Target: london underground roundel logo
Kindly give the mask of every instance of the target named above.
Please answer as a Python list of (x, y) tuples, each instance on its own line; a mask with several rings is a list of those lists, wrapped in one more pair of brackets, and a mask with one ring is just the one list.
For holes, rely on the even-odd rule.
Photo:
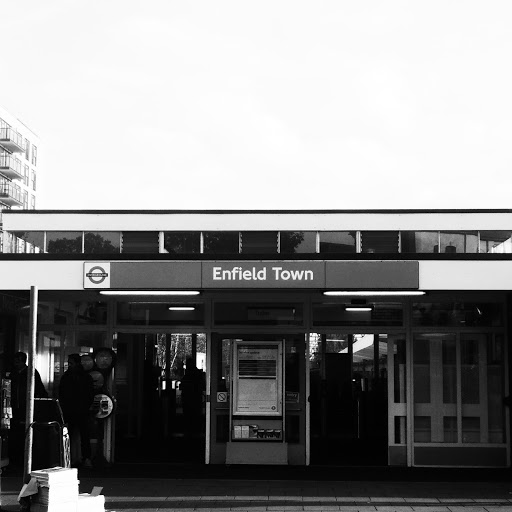
[(105, 281), (108, 276), (108, 272), (102, 267), (97, 265), (98, 266), (91, 267), (87, 273), (86, 272), (86, 276), (93, 284), (97, 285), (101, 284)]

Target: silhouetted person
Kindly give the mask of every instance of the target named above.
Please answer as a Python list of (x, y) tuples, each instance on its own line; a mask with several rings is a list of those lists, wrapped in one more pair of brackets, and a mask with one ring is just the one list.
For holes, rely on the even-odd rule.
[[(25, 434), (26, 430), (27, 389), (28, 385), (28, 377), (27, 354), (23, 352), (15, 352), (13, 359), (13, 369), (10, 374), (11, 384), (11, 396), (12, 418), (9, 436), (9, 454), (10, 464), (17, 466), (23, 464)], [(47, 398), (47, 393), (40, 376), (39, 372), (35, 368), (34, 373), (34, 398)]]
[[(68, 357), (68, 368), (61, 378), (59, 386), (59, 398), (65, 421), (69, 430), (71, 449), (72, 465), (77, 465), (82, 463), (84, 467), (92, 467), (91, 460), (91, 453), (89, 423), (90, 408), (93, 402), (94, 396), (94, 390), (92, 377), (84, 370), (81, 364), (81, 356), (78, 354), (70, 354)], [(77, 455), (80, 447), (81, 451), (81, 460)]]
[(202, 429), (202, 419), (203, 397), (204, 383), (203, 372), (196, 367), (192, 358), (187, 358), (186, 363), (186, 370), (180, 384), (184, 419), (185, 435), (197, 435)]

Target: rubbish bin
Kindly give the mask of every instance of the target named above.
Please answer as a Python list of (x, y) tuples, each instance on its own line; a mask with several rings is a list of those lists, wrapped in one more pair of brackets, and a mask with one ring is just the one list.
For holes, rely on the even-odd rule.
[(33, 432), (32, 459), (32, 469), (41, 469), (58, 466), (63, 467), (70, 467), (70, 445), (69, 434), (65, 423), (58, 399), (46, 398), (36, 398), (34, 401), (34, 421), (29, 427)]

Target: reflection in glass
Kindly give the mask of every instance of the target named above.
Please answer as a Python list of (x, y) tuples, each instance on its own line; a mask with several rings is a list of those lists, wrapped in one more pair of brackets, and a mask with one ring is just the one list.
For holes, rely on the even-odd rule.
[(480, 231), (480, 253), (512, 253), (512, 233), (509, 231)]
[(407, 375), (406, 370), (406, 344), (405, 339), (394, 339), (392, 345), (393, 354), (394, 382), (394, 403), (406, 403), (406, 379)]
[(203, 232), (203, 245), (204, 243), (203, 252), (206, 254), (239, 254), (239, 232), (235, 231), (231, 232), (226, 232), (220, 231), (218, 232)]
[(77, 254), (82, 253), (82, 233), (80, 232), (46, 231), (46, 252), (52, 254)]
[(280, 231), (280, 253), (283, 254), (310, 253), (316, 253), (316, 232)]
[[(184, 325), (195, 326), (204, 324), (204, 304), (200, 303), (188, 303), (172, 304), (168, 303), (120, 302), (117, 305), (117, 323), (124, 325)], [(187, 306), (194, 309), (178, 310), (170, 310), (169, 306)]]
[(252, 303), (244, 303), (236, 302), (222, 303), (220, 302), (215, 304), (214, 319), (216, 325), (302, 325), (303, 321), (303, 305), (298, 303), (283, 304), (275, 305)]
[(460, 327), (487, 326), (502, 326), (502, 305), (499, 303), (480, 303), (468, 302), (446, 303), (436, 303), (421, 302), (413, 304), (412, 315), (413, 326), (452, 326)]
[(120, 232), (84, 232), (84, 252), (87, 254), (99, 254), (120, 253)]
[(439, 233), (436, 231), (401, 231), (401, 253), (432, 253), (439, 252)]
[(482, 343), (485, 347), (487, 335), (483, 334), (481, 335), (461, 335), (461, 394), (462, 404), (480, 404), (480, 361), (479, 344)]
[(414, 416), (414, 441), (417, 443), (431, 443), (431, 418), (428, 416)]
[(153, 231), (122, 231), (122, 253), (159, 253), (159, 232)]
[(443, 429), (444, 433), (443, 440), (446, 443), (458, 443), (457, 434), (457, 417), (449, 416), (444, 416), (443, 421)]
[(414, 339), (413, 361), (414, 393), (414, 403), (431, 403), (430, 388), (431, 388), (430, 381), (431, 376), (430, 365), (430, 341), (428, 337), (423, 335), (416, 335)]
[(241, 233), (241, 252), (245, 254), (273, 254), (278, 252), (278, 231), (245, 231)]
[(366, 253), (399, 253), (399, 231), (361, 231), (361, 252)]
[(480, 443), (480, 417), (466, 417), (462, 416), (462, 443)]
[(442, 369), (443, 403), (448, 404), (455, 404), (457, 401), (457, 382), (456, 359), (456, 342), (455, 337), (447, 336), (441, 340), (442, 346), (442, 363), (443, 367)]
[(505, 415), (504, 400), (505, 394), (504, 389), (504, 377), (505, 373), (504, 368), (504, 341), (502, 335), (496, 335), (487, 337), (487, 407), (489, 438), (489, 442), (494, 443), (501, 443), (505, 442)]
[(164, 232), (164, 250), (170, 254), (196, 254), (200, 253), (200, 232)]
[(368, 305), (372, 306), (372, 311), (346, 311), (344, 303), (332, 303), (326, 302), (313, 304), (313, 325), (318, 326), (322, 325), (327, 326), (354, 326), (358, 325), (377, 326), (401, 326), (403, 323), (403, 303), (379, 302), (369, 302)]
[(460, 253), (478, 253), (478, 231), (469, 232), (451, 231), (441, 231), (440, 235), (441, 251), (443, 253), (451, 254)]
[(333, 232), (319, 232), (320, 244), (320, 253), (356, 253), (356, 231), (337, 231)]
[(28, 244), (30, 244), (31, 249), (30, 249), (25, 252), (43, 252), (44, 246), (44, 231), (29, 231), (27, 232), (13, 232), (13, 235), (23, 240)]

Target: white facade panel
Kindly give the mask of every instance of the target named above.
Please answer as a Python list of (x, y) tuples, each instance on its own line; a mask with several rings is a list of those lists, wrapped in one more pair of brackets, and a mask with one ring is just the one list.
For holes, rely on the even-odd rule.
[(419, 261), (419, 290), (512, 290), (512, 261)]
[(28, 290), (32, 286), (36, 286), (41, 290), (83, 290), (83, 261), (14, 261), (8, 260), (0, 262), (0, 290)]
[(45, 213), (40, 211), (36, 213), (4, 213), (4, 229), (8, 231), (145, 231), (188, 231), (252, 231), (282, 230), (299, 231), (342, 231), (365, 230), (409, 230), (413, 231), (446, 230), (512, 230), (512, 212), (470, 212), (442, 213), (433, 212), (403, 213), (395, 211), (370, 213), (324, 212), (319, 213), (297, 212), (280, 213), (276, 212), (226, 213), (166, 213), (141, 212), (115, 213), (73, 212)]

